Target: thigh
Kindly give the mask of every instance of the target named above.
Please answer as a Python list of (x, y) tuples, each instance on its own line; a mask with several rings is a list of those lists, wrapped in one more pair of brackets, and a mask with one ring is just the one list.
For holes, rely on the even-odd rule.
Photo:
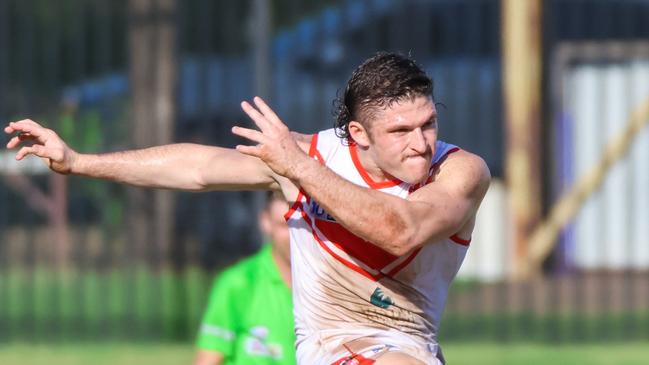
[(379, 355), (375, 360), (374, 365), (425, 365), (425, 363), (403, 352), (399, 351), (388, 351)]

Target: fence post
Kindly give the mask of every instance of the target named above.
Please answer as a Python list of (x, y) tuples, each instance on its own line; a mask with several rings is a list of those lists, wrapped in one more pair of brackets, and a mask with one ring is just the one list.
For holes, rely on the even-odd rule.
[[(172, 143), (175, 118), (175, 95), (177, 79), (176, 25), (175, 20), (176, 0), (129, 0), (130, 24), (129, 22), (130, 76), (132, 87), (132, 115), (134, 147), (139, 148)], [(174, 208), (173, 193), (165, 191), (145, 192), (139, 190), (131, 192), (133, 207), (130, 221), (132, 226), (134, 242), (140, 254), (147, 252), (155, 252), (152, 258), (154, 262), (166, 257), (173, 238)], [(148, 240), (153, 241), (148, 248), (144, 246)]]
[(503, 0), (501, 6), (503, 25), (502, 31), (503, 67), (503, 94), (507, 134), (505, 175), (510, 193), (510, 201), (513, 248), (513, 265), (511, 274), (513, 279), (522, 279), (529, 268), (524, 267), (528, 253), (527, 241), (529, 235), (539, 220), (542, 211), (540, 162), (541, 136), (541, 55), (541, 0)]

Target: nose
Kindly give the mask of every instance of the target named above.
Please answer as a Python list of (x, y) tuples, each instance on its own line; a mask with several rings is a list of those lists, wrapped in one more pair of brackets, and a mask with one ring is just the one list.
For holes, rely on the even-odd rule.
[(424, 154), (428, 148), (425, 137), (424, 138), (423, 132), (421, 128), (417, 128), (412, 131), (410, 141), (410, 146), (412, 150), (420, 154)]

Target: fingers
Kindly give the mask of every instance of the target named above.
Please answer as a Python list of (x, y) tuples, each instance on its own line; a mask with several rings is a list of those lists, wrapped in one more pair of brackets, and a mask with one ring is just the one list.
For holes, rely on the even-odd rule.
[(255, 146), (237, 145), (236, 148), (237, 151), (244, 154), (256, 157), (260, 157), (261, 155), (260, 146)]
[(8, 143), (7, 143), (6, 147), (10, 149), (15, 148), (19, 143), (25, 141), (34, 140), (37, 138), (36, 137), (28, 133), (20, 133), (19, 135), (12, 137)]
[(243, 110), (255, 123), (259, 129), (263, 132), (265, 132), (272, 128), (272, 125), (267, 118), (263, 115), (255, 108), (246, 101), (244, 101), (240, 104)]
[(24, 139), (34, 139), (39, 141), (43, 143), (47, 142), (49, 130), (32, 121), (27, 119), (16, 122), (12, 122), (6, 127), (5, 127), (4, 131), (9, 134), (19, 132), (17, 133), (22, 133), (17, 137)]
[(256, 106), (267, 119), (275, 124), (284, 125), (284, 124), (276, 114), (265, 102), (261, 97), (257, 96), (253, 98), (253, 100)]
[(252, 129), (235, 126), (232, 129), (232, 133), (236, 135), (247, 139), (257, 143), (264, 143), (266, 139), (263, 133), (259, 131)]
[(258, 127), (264, 131), (270, 126), (281, 128), (287, 128), (286, 126), (273, 110), (271, 109), (261, 97), (256, 96), (253, 100), (256, 108), (249, 103), (245, 101), (241, 103), (242, 109), (254, 120)]
[(259, 143), (255, 146), (237, 145), (235, 149), (241, 153), (257, 157), (261, 157), (262, 152), (261, 147), (264, 142), (266, 138), (262, 132), (251, 129), (236, 126), (232, 128), (232, 133), (236, 135), (247, 139), (254, 142)]
[(4, 129), (6, 133), (14, 133), (18, 131), (23, 131), (24, 128), (36, 128), (45, 129), (37, 123), (29, 119), (24, 119), (26, 120), (22, 120), (15, 122), (10, 122), (8, 126), (7, 125)]
[(20, 136), (16, 136), (12, 138), (11, 138), (7, 144), (6, 143), (6, 148), (11, 149), (15, 147), (20, 143), (22, 139), (21, 140)]
[(17, 153), (15, 157), (16, 160), (21, 160), (26, 156), (32, 154), (30, 155), (35, 155), (41, 157), (46, 157), (44, 156), (40, 156), (44, 153), (41, 149), (42, 146), (38, 145), (34, 145), (32, 146), (26, 146), (21, 148)]

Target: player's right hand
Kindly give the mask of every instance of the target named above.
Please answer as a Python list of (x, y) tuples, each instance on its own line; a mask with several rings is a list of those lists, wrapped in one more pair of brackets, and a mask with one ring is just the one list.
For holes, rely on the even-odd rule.
[(57, 173), (68, 174), (71, 172), (73, 163), (76, 159), (77, 153), (67, 146), (63, 140), (53, 131), (43, 127), (37, 123), (28, 119), (10, 123), (4, 129), (5, 133), (10, 134), (18, 133), (7, 143), (6, 147), (11, 149), (22, 146), (15, 155), (16, 160), (21, 160), (28, 155), (34, 155), (42, 158), (49, 168)]

